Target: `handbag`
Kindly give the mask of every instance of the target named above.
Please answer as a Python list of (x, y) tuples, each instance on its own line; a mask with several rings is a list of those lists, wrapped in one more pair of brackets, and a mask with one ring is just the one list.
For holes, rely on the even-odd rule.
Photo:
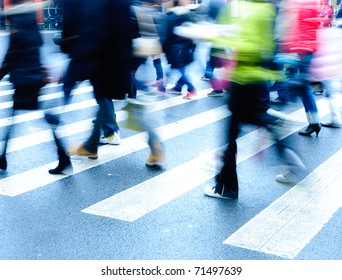
[(158, 55), (163, 53), (162, 47), (160, 41), (153, 19), (152, 15), (147, 13), (141, 8), (134, 6), (133, 7), (135, 11), (140, 32), (144, 31), (143, 23), (149, 23), (153, 28), (154, 36), (143, 36), (133, 39), (132, 41), (133, 55), (139, 57), (146, 57)]
[(150, 107), (144, 102), (134, 99), (128, 99), (128, 104), (122, 109), (127, 112), (127, 118), (125, 123), (124, 126), (128, 129), (143, 132), (141, 131), (146, 131), (146, 114), (150, 111)]

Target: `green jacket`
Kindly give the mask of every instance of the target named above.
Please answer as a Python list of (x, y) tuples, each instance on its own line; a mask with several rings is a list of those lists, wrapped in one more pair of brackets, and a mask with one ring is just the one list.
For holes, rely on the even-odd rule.
[(277, 80), (282, 76), (276, 71), (271, 71), (265, 67), (267, 63), (271, 61), (274, 52), (275, 46), (273, 38), (273, 27), (276, 14), (273, 4), (262, 2), (247, 2), (241, 1), (236, 4), (228, 5), (221, 13), (218, 19), (218, 24), (232, 25), (236, 27), (236, 34), (231, 36), (223, 36), (212, 39), (213, 45), (225, 48), (229, 48), (233, 50), (235, 54), (236, 65), (229, 78), (232, 82), (243, 84), (249, 84), (263, 82), (269, 80)]

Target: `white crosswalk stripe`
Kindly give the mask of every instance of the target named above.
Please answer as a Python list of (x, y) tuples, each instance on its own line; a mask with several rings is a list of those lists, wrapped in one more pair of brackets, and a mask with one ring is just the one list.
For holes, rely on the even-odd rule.
[[(342, 149), (333, 156), (327, 159), (302, 181), (224, 240), (223, 244), (288, 258), (295, 258), (310, 241), (322, 228), (342, 205), (341, 197), (342, 172), (341, 167)], [(82, 213), (129, 222), (134, 222), (196, 188), (214, 177), (217, 171), (207, 167), (206, 161), (211, 155), (224, 151), (225, 145), (219, 148), (204, 152), (196, 157), (180, 164), (140, 183), (90, 205), (82, 210)], [(56, 166), (58, 162), (49, 162), (28, 170), (9, 176), (0, 177), (0, 195), (14, 198), (37, 189), (43, 190), (48, 192), (52, 183), (59, 182), (73, 175), (50, 175), (47, 170)], [(156, 130), (163, 141), (174, 139), (218, 122), (231, 116), (225, 104), (161, 126)], [(73, 160), (73, 174), (78, 174), (106, 163), (111, 162), (147, 148), (146, 133), (135, 133), (134, 135), (123, 139), (121, 146), (106, 145), (99, 147), (99, 160)], [(263, 130), (257, 128), (238, 139), (238, 163), (240, 164), (273, 145), (273, 140), (265, 141)], [(53, 140), (51, 130), (44, 129), (10, 139), (7, 153), (19, 153), (25, 149), (38, 146)], [(71, 113), (96, 106), (96, 102), (91, 97), (92, 88), (86, 84), (76, 89), (74, 94), (87, 94), (87, 100), (79, 101), (65, 106), (55, 107), (56, 112)], [(59, 136), (68, 138), (90, 130), (92, 118), (87, 118), (82, 120), (63, 125), (59, 129)], [(286, 117), (298, 121), (282, 130), (282, 138), (288, 137), (306, 125), (305, 112), (303, 108), (286, 115)], [(5, 118), (0, 119), (0, 129), (11, 123), (21, 124), (39, 120), (44, 117), (44, 111), (34, 111), (15, 116), (12, 120)], [(157, 101), (154, 111), (176, 108), (189, 102), (196, 102), (177, 97)], [(40, 96), (39, 102), (54, 100), (63, 97), (63, 93), (57, 91)], [(323, 98), (317, 102), (321, 118), (330, 113), (326, 102)], [(125, 111), (117, 111), (117, 122), (124, 122), (127, 118)], [(0, 102), (0, 109), (11, 109), (12, 101)], [(3, 98), (12, 94), (13, 90), (0, 90), (0, 97)], [(199, 91), (199, 99), (205, 98), (210, 89)], [(302, 225), (314, 218), (316, 222), (304, 227)], [(10, 84), (7, 82), (1, 82), (0, 89)], [(49, 85), (51, 90), (58, 85)], [(328, 204), (324, 211), (319, 211)], [(264, 231), (258, 231), (262, 227)]]

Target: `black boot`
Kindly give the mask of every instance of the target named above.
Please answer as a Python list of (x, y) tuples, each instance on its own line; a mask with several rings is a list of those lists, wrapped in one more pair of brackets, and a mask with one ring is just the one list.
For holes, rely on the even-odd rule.
[(7, 162), (6, 157), (5, 155), (1, 155), (0, 160), (0, 169), (5, 170), (7, 169)]
[[(57, 167), (48, 171), (49, 173), (54, 175), (59, 174), (67, 174), (72, 173), (72, 164), (70, 160), (70, 158), (65, 151), (61, 143), (56, 134), (56, 129), (54, 129), (58, 126), (53, 127), (55, 124), (50, 122), (56, 146), (57, 146), (57, 150), (59, 161)], [(54, 118), (50, 118), (54, 120), (56, 119)]]
[(59, 162), (56, 168), (52, 169), (51, 169), (48, 171), (49, 173), (54, 175), (63, 174), (67, 174), (72, 173), (72, 165), (69, 157), (67, 156), (64, 158), (59, 160)]
[(319, 124), (311, 124), (303, 130), (298, 132), (300, 134), (298, 135), (306, 136), (310, 136), (314, 131), (316, 134), (317, 137), (321, 129), (321, 125)]

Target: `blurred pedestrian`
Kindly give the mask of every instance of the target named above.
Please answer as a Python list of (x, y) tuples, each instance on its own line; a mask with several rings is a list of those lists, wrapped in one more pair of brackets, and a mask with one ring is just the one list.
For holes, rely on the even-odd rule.
[(294, 66), (289, 69), (288, 74), (287, 88), (290, 94), (295, 94), (300, 97), (304, 106), (309, 125), (304, 130), (298, 131), (299, 135), (308, 136), (315, 132), (317, 137), (321, 129), (318, 110), (310, 82), (311, 78), (309, 74), (309, 69), (312, 58), (317, 49), (317, 30), (321, 25), (321, 21), (319, 15), (320, 0), (284, 0), (281, 3), (279, 13), (277, 17), (276, 27), (276, 37), (279, 41), (279, 52), (294, 55), (298, 58)]
[(167, 9), (167, 23), (166, 38), (164, 42), (163, 47), (168, 62), (171, 66), (171, 69), (175, 69), (179, 71), (181, 75), (173, 88), (168, 91), (171, 93), (182, 95), (183, 86), (187, 86), (187, 93), (182, 97), (186, 99), (190, 99), (196, 96), (197, 92), (195, 86), (191, 82), (187, 72), (187, 66), (193, 62), (195, 49), (196, 46), (191, 39), (178, 36), (173, 32), (175, 27), (180, 26), (185, 23), (194, 21), (190, 10), (187, 6), (191, 1), (172, 0), (172, 7)]
[[(154, 101), (159, 100), (160, 95), (154, 93), (146, 92), (143, 94), (136, 96), (136, 92), (132, 92), (134, 93), (133, 99), (130, 99), (125, 109), (128, 111), (129, 115), (127, 123), (127, 128), (142, 131), (146, 131), (148, 135), (148, 144), (151, 150), (151, 151), (145, 162), (148, 167), (162, 167), (165, 162), (165, 150), (161, 142), (160, 138), (155, 129), (159, 121), (159, 118), (151, 115), (151, 107), (155, 106)], [(162, 53), (162, 46), (165, 36), (165, 14), (160, 11), (160, 7), (157, 0), (142, 0), (139, 6), (136, 1), (132, 7), (132, 14), (134, 19), (136, 30), (135, 38), (152, 38), (152, 40), (158, 40), (159, 43), (157, 48), (160, 53)], [(133, 76), (140, 65), (146, 62), (146, 58), (149, 56), (153, 57), (153, 62), (157, 72), (157, 80), (155, 86), (157, 86), (160, 92), (165, 92), (165, 88), (163, 76), (163, 70), (161, 66), (161, 61), (159, 55), (155, 53), (151, 55), (149, 47), (147, 52), (145, 53), (144, 49), (144, 45), (141, 52), (150, 55), (139, 56), (136, 49), (135, 50), (133, 61)]]
[[(12, 4), (5, 13), (10, 25), (10, 40), (9, 47), (1, 67), (0, 74), (0, 80), (8, 73), (10, 74), (10, 81), (14, 86), (12, 118), (18, 110), (35, 110), (39, 109), (38, 97), (41, 89), (47, 82), (47, 73), (42, 65), (40, 57), (40, 51), (43, 41), (37, 25), (36, 16), (37, 9), (41, 9), (46, 3), (37, 4), (30, 0), (12, 0)], [(49, 170), (50, 174), (59, 174), (63, 172), (69, 171), (72, 166), (69, 156), (65, 152), (64, 146), (56, 134), (54, 124), (50, 122), (50, 115), (46, 113), (45, 117), (51, 126), (58, 154), (59, 162), (56, 168)], [(0, 169), (7, 170), (6, 150), (12, 126), (13, 125), (9, 125), (4, 140), (4, 147), (0, 155)]]
[(322, 81), (324, 88), (324, 95), (328, 103), (330, 111), (329, 119), (326, 121), (321, 121), (321, 125), (325, 127), (339, 128), (342, 127), (342, 121), (340, 109), (336, 100), (336, 96), (342, 92), (342, 54), (341, 50), (342, 46), (342, 28), (338, 27), (340, 23), (337, 19), (334, 24), (336, 26), (328, 27), (323, 27), (318, 30), (318, 47), (312, 59), (310, 70), (310, 74), (314, 79)]
[(237, 170), (237, 140), (240, 130), (240, 125), (246, 123), (264, 127), (269, 131), (276, 142), (277, 150), (281, 159), (288, 168), (288, 172), (277, 176), (278, 181), (284, 177), (288, 178), (287, 182), (300, 170), (304, 168), (303, 163), (293, 151), (280, 140), (279, 131), (279, 126), (276, 121), (278, 119), (269, 114), (269, 104), (270, 94), (268, 84), (270, 77), (275, 77), (277, 73), (273, 73), (267, 66), (268, 61), (273, 58), (274, 47), (273, 34), (273, 23), (275, 15), (274, 6), (266, 1), (258, 0), (243, 3), (244, 5), (234, 7), (235, 10), (234, 17), (225, 17), (218, 20), (223, 24), (230, 24), (233, 22), (238, 27), (239, 35), (230, 37), (219, 37), (213, 39), (218, 45), (232, 47), (236, 53), (236, 65), (230, 76), (231, 82), (229, 89), (229, 108), (232, 114), (230, 119), (228, 131), (228, 146), (225, 152), (224, 159), (224, 164), (216, 178), (216, 184), (213, 186), (206, 186), (204, 190), (205, 195), (213, 197), (228, 199), (237, 199), (239, 194), (239, 188)]
[[(161, 50), (162, 53), (162, 45), (165, 39), (166, 25), (166, 14), (161, 10), (161, 6), (158, 0), (142, 0), (133, 2), (132, 11), (133, 18), (137, 21), (136, 25), (137, 27), (135, 37), (159, 38)], [(149, 85), (146, 81), (137, 80), (136, 74), (139, 68), (144, 65), (149, 57), (135, 56), (133, 57), (132, 70), (132, 89), (129, 95), (130, 98), (136, 98), (138, 90), (149, 91), (149, 86), (156, 87), (159, 92), (165, 92), (165, 86), (164, 75), (161, 58), (163, 53), (151, 55), (151, 56), (156, 73), (156, 80)]]
[[(229, 59), (229, 50), (225, 49), (219, 48), (213, 44), (209, 47), (209, 58), (207, 61), (204, 75), (201, 78), (201, 80), (210, 81), (213, 91), (207, 94), (210, 96), (223, 96), (223, 89), (224, 87), (222, 83), (216, 78), (214, 74), (214, 70), (217, 69), (227, 67), (230, 62)], [(210, 0), (206, 2), (207, 16), (207, 21), (212, 23), (216, 23), (216, 20), (220, 14), (221, 10), (227, 5), (227, 0)], [(227, 9), (224, 10), (227, 11)]]
[[(98, 158), (98, 143), (120, 144), (120, 134), (117, 122), (112, 99), (124, 99), (130, 90), (130, 65), (132, 57), (132, 47), (131, 42), (133, 30), (130, 11), (130, 1), (124, 0), (109, 1), (103, 0), (94, 1), (90, 0), (63, 0), (63, 26), (61, 48), (71, 59), (64, 80), (64, 87), (65, 97), (67, 103), (71, 91), (77, 81), (90, 80), (94, 91), (94, 96), (99, 106), (91, 135), (84, 143), (76, 147), (69, 149), (68, 153), (72, 155), (76, 154), (94, 159)], [(101, 127), (104, 133), (101, 142)]]

